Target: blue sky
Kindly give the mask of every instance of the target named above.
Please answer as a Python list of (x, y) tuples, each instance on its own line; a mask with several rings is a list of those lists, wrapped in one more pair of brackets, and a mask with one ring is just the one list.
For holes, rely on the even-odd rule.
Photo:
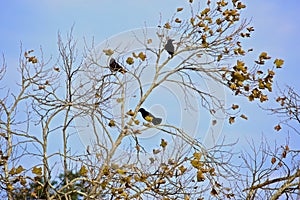
[[(21, 41), (25, 49), (38, 49), (41, 45), (46, 56), (51, 55), (56, 56), (57, 52), (57, 32), (59, 31), (63, 34), (67, 33), (73, 24), (75, 25), (74, 35), (78, 39), (79, 45), (82, 44), (83, 37), (90, 39), (94, 36), (96, 44), (118, 33), (135, 28), (143, 27), (145, 23), (149, 26), (157, 26), (160, 14), (166, 19), (172, 15), (176, 9), (187, 2), (183, 0), (155, 0), (151, 1), (141, 0), (117, 0), (113, 1), (103, 0), (91, 0), (87, 1), (81, 0), (29, 0), (23, 1), (12, 0), (0, 2), (0, 24), (1, 28), (0, 37), (0, 52), (4, 54), (9, 68), (8, 73), (10, 81), (16, 79), (15, 72), (18, 61), (20, 46)], [(300, 40), (299, 36), (300, 28), (300, 1), (296, 0), (291, 0), (287, 1), (281, 0), (252, 0), (247, 3), (247, 8), (244, 12), (244, 16), (252, 19), (252, 23), (255, 28), (253, 38), (249, 40), (249, 45), (253, 46), (258, 52), (263, 51), (267, 51), (273, 57), (283, 58), (285, 62), (283, 69), (279, 71), (276, 81), (281, 85), (289, 84), (294, 86), (299, 92), (299, 74)], [(236, 125), (224, 126), (224, 132), (229, 132), (236, 137), (243, 129), (243, 135), (255, 135), (259, 138), (262, 133), (273, 134), (278, 134), (273, 132), (273, 126), (276, 125), (276, 120), (264, 113), (258, 114), (252, 111), (258, 107), (253, 103), (245, 108), (245, 114), (249, 116), (249, 121), (244, 121), (240, 120)]]

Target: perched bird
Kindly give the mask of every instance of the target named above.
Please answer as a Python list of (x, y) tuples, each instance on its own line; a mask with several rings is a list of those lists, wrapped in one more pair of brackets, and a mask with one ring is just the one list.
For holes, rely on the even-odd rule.
[(143, 108), (141, 108), (140, 107), (139, 112), (141, 112), (142, 116), (146, 121), (151, 122), (155, 125), (157, 125), (161, 123), (162, 121), (162, 119), (161, 118), (157, 118), (151, 114), (151, 113), (147, 111)]
[(109, 64), (109, 65), (111, 72), (119, 72), (123, 74), (127, 72), (124, 67), (123, 67), (119, 64), (118, 64), (114, 58), (111, 58)]
[(175, 40), (171, 39), (168, 39), (168, 40), (165, 46), (165, 49), (171, 56), (172, 57), (175, 51), (175, 50), (174, 46), (172, 42)]

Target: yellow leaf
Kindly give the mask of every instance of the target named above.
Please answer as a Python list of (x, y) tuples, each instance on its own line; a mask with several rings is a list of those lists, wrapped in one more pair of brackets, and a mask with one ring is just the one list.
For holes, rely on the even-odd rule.
[(106, 54), (104, 55), (111, 56), (114, 52), (114, 51), (110, 49), (105, 49), (102, 51)]
[(199, 152), (195, 152), (193, 155), (195, 159), (200, 160), (202, 155), (203, 154)]
[(120, 174), (124, 175), (127, 171), (123, 169), (118, 169), (115, 171), (119, 174)]
[(207, 8), (205, 9), (201, 12), (202, 17), (204, 15), (207, 15), (210, 10), (210, 8)]
[(179, 12), (183, 10), (183, 8), (177, 8), (177, 12)]
[(21, 172), (25, 170), (21, 165), (19, 165), (16, 170), (16, 174), (20, 174)]
[(268, 100), (268, 96), (266, 95), (261, 95), (260, 98), (260, 102), (263, 102)]
[(218, 18), (216, 21), (216, 22), (219, 26), (223, 21), (222, 19)]
[(245, 5), (240, 2), (238, 2), (237, 7), (237, 9), (241, 9), (246, 8), (246, 5)]
[(197, 175), (197, 181), (200, 182), (205, 180), (205, 177), (202, 171), (200, 170), (198, 170)]
[(196, 25), (193, 23), (195, 22), (195, 18), (190, 18), (190, 22), (192, 25), (192, 26)]
[(105, 189), (108, 183), (107, 181), (102, 181), (104, 182), (100, 183), (100, 186), (103, 188), (101, 189)]
[(169, 29), (171, 29), (171, 27), (169, 23), (167, 22), (164, 26), (164, 28)]
[(139, 125), (140, 121), (138, 120), (134, 120), (134, 123), (137, 125)]
[(265, 85), (265, 87), (269, 90), (267, 91), (272, 92), (272, 84), (269, 82), (268, 81)]
[(146, 57), (146, 56), (147, 55), (142, 52), (140, 52), (138, 56), (142, 61), (145, 61)]
[(27, 183), (26, 179), (24, 178), (23, 177), (20, 181), (20, 184), (25, 187)]
[(16, 169), (13, 167), (9, 172), (10, 175), (15, 175), (16, 173)]
[(192, 166), (195, 168), (199, 169), (203, 164), (201, 163), (202, 162), (196, 159), (194, 159), (190, 161)]
[(95, 95), (95, 98), (100, 98), (101, 97), (97, 92)]
[(177, 168), (181, 171), (181, 175), (182, 174), (188, 169), (186, 168), (182, 165), (179, 167)]
[(260, 62), (261, 61), (266, 59), (270, 59), (271, 57), (267, 55), (267, 53), (266, 52), (262, 52), (259, 57)]
[(161, 143), (160, 146), (165, 149), (165, 148), (167, 145), (168, 144), (167, 141), (166, 141), (163, 139), (161, 139)]
[(135, 62), (134, 61), (132, 57), (128, 57), (126, 60), (126, 63), (130, 65), (131, 65)]
[(233, 90), (236, 90), (237, 88), (236, 84), (232, 83), (231, 83), (229, 87)]
[(258, 83), (259, 89), (264, 89), (265, 87), (265, 86), (261, 79), (257, 80), (259, 81), (259, 85)]
[(87, 175), (88, 170), (87, 170), (85, 166), (83, 165), (80, 170), (79, 172), (81, 176), (83, 176)]
[(36, 167), (36, 166), (32, 169), (32, 173), (38, 175), (42, 175), (42, 168), (40, 167)]
[(110, 172), (108, 166), (105, 166), (103, 169), (103, 174), (106, 176), (108, 176)]
[(275, 72), (271, 70), (268, 70), (268, 74), (271, 76), (274, 76), (275, 74)]
[(274, 63), (276, 66), (276, 68), (281, 68), (284, 63), (284, 60), (280, 59), (276, 59), (274, 62)]
[(7, 190), (10, 191), (14, 190), (14, 187), (10, 184), (7, 185)]
[(223, 7), (227, 5), (228, 3), (229, 2), (225, 2), (224, 0), (221, 1), (216, 3), (219, 5)]
[(152, 39), (148, 39), (147, 42), (147, 44), (151, 44), (152, 43)]

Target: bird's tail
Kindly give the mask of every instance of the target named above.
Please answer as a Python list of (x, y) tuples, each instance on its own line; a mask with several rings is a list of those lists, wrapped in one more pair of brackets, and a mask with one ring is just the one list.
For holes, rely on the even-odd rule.
[(157, 125), (161, 123), (162, 122), (162, 118), (153, 118), (152, 123), (155, 125)]

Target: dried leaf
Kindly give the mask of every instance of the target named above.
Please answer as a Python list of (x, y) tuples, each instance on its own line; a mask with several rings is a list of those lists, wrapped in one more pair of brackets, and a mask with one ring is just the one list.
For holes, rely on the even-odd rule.
[(286, 158), (287, 152), (285, 151), (283, 151), (282, 156), (282, 158)]
[(274, 157), (272, 157), (271, 162), (273, 165), (276, 161), (276, 158)]
[(106, 54), (104, 55), (110, 56), (115, 52), (111, 49), (105, 49), (102, 51)]
[(177, 23), (181, 23), (182, 21), (178, 18), (176, 18), (175, 21)]
[(134, 115), (134, 113), (131, 109), (125, 114), (132, 116)]
[(213, 187), (210, 193), (210, 194), (214, 196), (218, 195), (218, 193)]
[(229, 124), (233, 124), (235, 121), (235, 117), (230, 117), (229, 120)]
[(53, 68), (53, 69), (58, 72), (60, 72), (60, 68), (56, 67)]
[(212, 124), (214, 127), (217, 123), (217, 120), (212, 120)]
[(239, 105), (233, 104), (232, 105), (232, 109), (235, 110), (239, 108)]
[(111, 119), (108, 124), (109, 127), (114, 127), (115, 125), (115, 121)]
[(277, 131), (281, 130), (281, 126), (279, 124), (275, 126), (274, 129)]
[(243, 114), (240, 116), (240, 117), (246, 120), (248, 120), (248, 117)]
[(252, 27), (247, 27), (247, 30), (250, 32), (254, 31), (254, 28)]
[(157, 154), (160, 153), (161, 150), (159, 149), (153, 149), (153, 154)]
[(287, 144), (285, 147), (286, 152), (287, 151), (289, 151), (289, 146)]

